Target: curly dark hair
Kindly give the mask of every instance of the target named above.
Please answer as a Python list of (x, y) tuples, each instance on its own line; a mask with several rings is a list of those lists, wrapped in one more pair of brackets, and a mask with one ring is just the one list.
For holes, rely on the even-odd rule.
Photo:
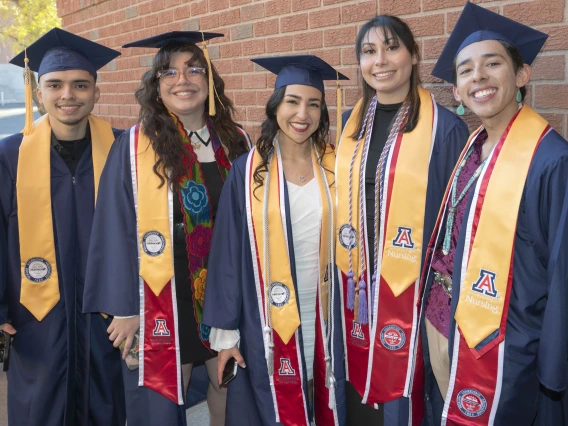
[[(161, 181), (161, 186), (167, 181), (172, 186), (187, 172), (187, 168), (183, 164), (184, 155), (192, 156), (190, 151), (184, 146), (180, 135), (173, 119), (165, 106), (158, 98), (159, 79), (157, 73), (168, 68), (173, 54), (177, 52), (188, 52), (193, 55), (186, 65), (206, 68), (206, 61), (203, 51), (196, 44), (182, 43), (172, 43), (161, 48), (154, 57), (152, 68), (144, 73), (140, 87), (135, 91), (135, 96), (141, 107), (139, 115), (139, 120), (145, 133), (149, 138), (156, 154), (157, 160), (154, 166), (154, 171)], [(215, 97), (216, 115), (209, 117), (208, 110), (210, 99), (206, 100), (204, 111), (204, 119), (210, 118), (214, 132), (228, 152), (228, 159), (232, 161), (242, 154), (248, 151), (246, 138), (237, 129), (237, 125), (233, 119), (234, 112), (233, 102), (224, 94), (224, 83), (212, 63), (211, 70), (216, 91), (221, 101)], [(205, 74), (206, 80), (209, 74)]]
[[(261, 125), (261, 134), (256, 143), (256, 148), (263, 161), (258, 165), (253, 174), (254, 180), (257, 185), (254, 190), (255, 191), (263, 185), (264, 178), (261, 174), (268, 171), (268, 163), (274, 152), (274, 146), (273, 141), (280, 129), (278, 124), (276, 115), (277, 109), (282, 102), (286, 93), (287, 85), (275, 90), (268, 100), (266, 106), (266, 118)], [(315, 146), (320, 164), (327, 147), (327, 139), (329, 131), (329, 115), (325, 100), (325, 94), (322, 92), (321, 109), (321, 114), (318, 127), (311, 137)]]
[[(417, 63), (412, 66), (412, 70), (410, 78), (410, 89), (405, 101), (409, 106), (406, 124), (403, 129), (404, 134), (410, 132), (416, 127), (419, 118), (420, 104), (420, 99), (418, 89), (420, 85), (419, 65), (420, 63), (420, 49), (409, 26), (402, 20), (396, 16), (386, 15), (380, 15), (366, 22), (361, 28), (356, 39), (356, 55), (358, 62), (360, 62), (364, 38), (373, 28), (377, 28), (382, 31), (384, 39), (391, 37), (396, 44), (402, 43), (413, 57), (417, 58)], [(374, 89), (361, 77), (361, 81), (363, 92), (363, 102), (362, 107), (357, 118), (358, 125), (351, 137), (357, 139), (362, 129), (364, 119), (372, 99), (376, 93)]]

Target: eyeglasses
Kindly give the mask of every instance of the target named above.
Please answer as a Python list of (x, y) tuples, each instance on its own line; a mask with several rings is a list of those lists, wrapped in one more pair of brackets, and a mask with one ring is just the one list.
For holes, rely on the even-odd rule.
[[(160, 71), (157, 73), (156, 77), (161, 79), (166, 85), (171, 86), (175, 85), (179, 80), (182, 73), (176, 69), (166, 69), (168, 70)], [(197, 67), (192, 67), (184, 70), (183, 73), (187, 80), (191, 80), (200, 75), (205, 75), (207, 71), (205, 68)]]

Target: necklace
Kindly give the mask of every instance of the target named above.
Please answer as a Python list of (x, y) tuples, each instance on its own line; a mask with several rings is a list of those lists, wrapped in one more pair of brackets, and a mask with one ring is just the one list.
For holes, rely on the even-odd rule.
[[(202, 128), (201, 130), (195, 131), (189, 131), (188, 133), (188, 137), (192, 146), (194, 150), (198, 150), (203, 145), (207, 146), (210, 142), (210, 137), (207, 131), (207, 140), (203, 139), (200, 133), (204, 130)], [(194, 135), (197, 140), (193, 139)]]
[(448, 208), (448, 216), (442, 250), (444, 255), (448, 255), (450, 248), (451, 237), (457, 206), (463, 199), (470, 188), (479, 176), (486, 162), (489, 157), (484, 160), (478, 167), (460, 194), (456, 199), (457, 191), (457, 185), (458, 179), (462, 171), (474, 148), (473, 143), (471, 146), (457, 168), (451, 187), (451, 195), (450, 204)]
[(298, 173), (287, 164), (286, 166), (291, 173), (298, 178), (301, 183), (304, 183), (312, 171), (313, 169), (313, 164), (311, 160), (310, 162), (310, 167), (308, 171), (302, 175), (301, 175)]

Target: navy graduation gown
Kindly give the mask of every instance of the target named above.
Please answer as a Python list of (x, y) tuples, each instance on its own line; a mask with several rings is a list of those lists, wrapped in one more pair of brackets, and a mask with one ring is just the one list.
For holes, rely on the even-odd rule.
[[(568, 400), (566, 394), (566, 385), (568, 370), (568, 320), (567, 316), (568, 252), (568, 144), (556, 131), (552, 130), (541, 141), (529, 169), (521, 200), (514, 244), (513, 278), (506, 329), (504, 351), (502, 391), (493, 424), (501, 426), (557, 426), (568, 425)], [(428, 411), (428, 425), (440, 425), (443, 402), (430, 366), (426, 339), (422, 339), (426, 364), (426, 400)], [(461, 285), (459, 268), (454, 268), (450, 332), (448, 348), (451, 360), (454, 342), (455, 314)], [(464, 247), (466, 221), (463, 221), (456, 249), (455, 265), (461, 265)], [(428, 298), (431, 282), (425, 288), (424, 301)], [(471, 207), (471, 197), (465, 212), (466, 218)], [(425, 333), (424, 324), (421, 331)]]
[[(428, 171), (428, 182), (424, 215), (424, 225), (421, 264), (421, 270), (424, 260), (429, 241), (435, 226), (440, 206), (447, 186), (460, 155), (468, 140), (469, 132), (466, 124), (454, 113), (437, 103), (438, 117), (436, 134)], [(409, 403), (408, 398), (403, 397), (382, 404), (384, 426), (407, 426), (409, 422)], [(365, 407), (359, 407), (360, 412), (348, 411), (348, 420), (353, 421), (366, 422), (377, 417)], [(352, 109), (342, 113), (342, 121), (345, 125), (351, 114)], [(373, 260), (372, 246), (370, 245), (370, 266)], [(356, 398), (352, 397), (349, 404), (350, 411), (354, 403)], [(362, 399), (357, 393), (357, 399), (360, 403)], [(347, 184), (339, 181), (338, 185)]]
[[(97, 209), (93, 222), (93, 227), (90, 245), (83, 308), (85, 312), (103, 312), (113, 316), (132, 316), (140, 314), (138, 242), (137, 222), (134, 202), (130, 161), (130, 131), (125, 131), (114, 143), (108, 156), (100, 181), (97, 202)], [(138, 386), (139, 370), (129, 370), (122, 361), (122, 371), (126, 396), (126, 408), (128, 423), (138, 426), (186, 425), (185, 407), (177, 404), (148, 388)]]
[[(109, 322), (98, 314), (83, 314), (83, 296), (88, 246), (94, 208), (94, 184), (91, 145), (82, 155), (74, 177), (65, 163), (52, 146), (50, 155), (51, 167), (51, 196), (60, 298), (57, 304), (41, 322), (19, 303), (21, 285), (16, 182), (19, 148), (24, 135), (16, 134), (0, 140), (0, 324), (10, 321), (17, 331), (13, 340), (8, 378), (8, 416), (10, 424), (31, 426), (124, 425), (125, 421), (123, 388), (120, 369), (120, 353), (110, 343), (106, 332)], [(114, 129), (115, 138), (122, 132)]]
[[(240, 368), (236, 377), (228, 386), (226, 421), (226, 426), (256, 426), (281, 424), (275, 422), (275, 415), (265, 355), (260, 317), (258, 307), (245, 205), (245, 172), (247, 155), (243, 155), (234, 162), (222, 191), (212, 239), (204, 304), (203, 323), (216, 328), (228, 330), (240, 330), (240, 350), (247, 366), (245, 369)], [(343, 363), (343, 347), (341, 329), (341, 316), (336, 314), (334, 331), (334, 373), (337, 381), (336, 396), (339, 425), (345, 425), (345, 402), (344, 389), (345, 377)], [(298, 294), (296, 282), (294, 251), (290, 220), (290, 209), (287, 188), (284, 184), (284, 193), (291, 269), (296, 293)], [(306, 366), (302, 349), (300, 349), (305, 383), (307, 383)], [(340, 298), (336, 296), (333, 308), (336, 313), (340, 313)], [(303, 348), (302, 329), (300, 325), (300, 347)], [(340, 294), (336, 283), (336, 295)]]

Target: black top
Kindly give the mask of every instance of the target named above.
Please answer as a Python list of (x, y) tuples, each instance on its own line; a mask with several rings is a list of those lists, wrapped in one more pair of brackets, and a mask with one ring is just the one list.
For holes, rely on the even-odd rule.
[[(175, 192), (173, 199), (174, 243), (174, 268), (178, 313), (178, 322), (181, 363), (186, 364), (209, 359), (213, 356), (202, 343), (199, 336), (198, 326), (193, 307), (193, 295), (188, 262), (188, 256), (184, 226), (184, 215), (179, 197), (179, 192)], [(200, 163), (212, 209), (212, 217), (214, 221), (223, 184), (223, 180), (216, 161), (206, 163)]]
[(371, 277), (374, 272), (374, 232), (375, 188), (375, 176), (380, 157), (387, 140), (392, 125), (396, 115), (402, 104), (402, 103), (384, 105), (377, 102), (377, 106), (374, 119), (373, 128), (366, 165), (365, 175), (366, 209), (367, 228), (369, 251), (369, 258)]
[(72, 175), (75, 175), (76, 170), (82, 155), (91, 143), (91, 136), (90, 127), (88, 124), (85, 135), (82, 139), (67, 141), (59, 141), (52, 132), (51, 135), (51, 144), (59, 154), (71, 171)]

